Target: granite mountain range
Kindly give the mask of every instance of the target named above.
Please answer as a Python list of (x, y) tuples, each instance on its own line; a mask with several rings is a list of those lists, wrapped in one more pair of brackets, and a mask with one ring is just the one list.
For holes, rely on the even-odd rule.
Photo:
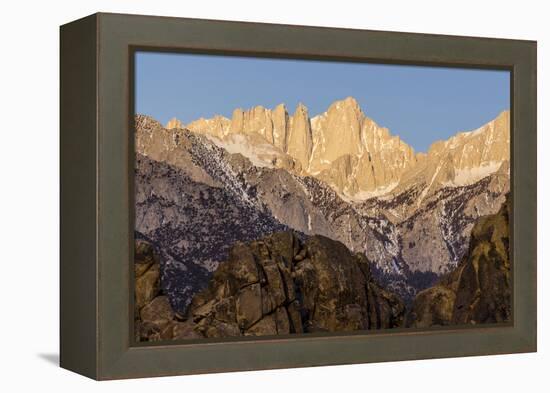
[(172, 118), (165, 126), (148, 116), (136, 115), (135, 220), (137, 237), (146, 239), (154, 245), (161, 257), (161, 284), (175, 312), (185, 313), (194, 295), (207, 286), (209, 279), (236, 243), (254, 241), (276, 232), (291, 231), (301, 240), (317, 235), (341, 242), (352, 252), (365, 255), (370, 262), (372, 274), (380, 284), (399, 295), (407, 304), (411, 304), (417, 293), (427, 288), (456, 268), (468, 250), (471, 232), (477, 218), (497, 213), (504, 202), (510, 187), (510, 116), (507, 110), (476, 130), (458, 133), (447, 140), (434, 142), (426, 153), (420, 153), (366, 116), (353, 97), (335, 102), (322, 114), (310, 118), (306, 106), (300, 104), (291, 115), (283, 104), (271, 109), (257, 107), (246, 110), (236, 109), (231, 119), (219, 116), (208, 119), (199, 119), (188, 124)]

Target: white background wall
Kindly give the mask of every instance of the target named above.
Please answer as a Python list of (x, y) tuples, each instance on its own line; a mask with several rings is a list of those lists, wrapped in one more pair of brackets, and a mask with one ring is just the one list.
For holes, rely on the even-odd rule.
[[(547, 310), (549, 270), (543, 265), (548, 258), (549, 211), (544, 202), (549, 199), (550, 139), (543, 134), (548, 117), (550, 36), (548, 32), (548, 11), (544, 9), (544, 1), (390, 1), (289, 1), (201, 0), (191, 1), (140, 0), (32, 1), (4, 2), (0, 13), (1, 23), (0, 93), (1, 97), (0, 144), (0, 358), (1, 367), (0, 391), (22, 391), (28, 388), (75, 392), (132, 390), (149, 391), (207, 392), (212, 390), (277, 392), (366, 391), (448, 392), (481, 391), (499, 392), (548, 391), (550, 384), (549, 371), (550, 357)], [(539, 216), (539, 354), (498, 356), (240, 373), (96, 383), (57, 367), (58, 339), (58, 166), (58, 26), (97, 11), (132, 13), (355, 28), (538, 40)]]

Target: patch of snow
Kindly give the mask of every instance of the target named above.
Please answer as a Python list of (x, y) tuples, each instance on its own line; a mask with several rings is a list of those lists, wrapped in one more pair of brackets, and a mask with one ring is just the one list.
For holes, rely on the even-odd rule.
[(481, 134), (485, 129), (485, 125), (481, 127), (472, 131), (465, 133), (471, 136), (473, 136)]
[(361, 191), (352, 195), (346, 194), (340, 195), (345, 201), (350, 202), (361, 202), (374, 197), (378, 197), (386, 194), (392, 191), (398, 184), (398, 182), (392, 182), (385, 186), (379, 187), (371, 191)]
[(267, 142), (265, 143), (252, 145), (246, 136), (241, 134), (233, 134), (223, 140), (210, 135), (205, 136), (217, 146), (224, 149), (231, 154), (235, 154), (239, 153), (249, 159), (254, 166), (261, 167), (273, 167), (271, 163), (272, 158), (281, 154), (272, 145)]
[(483, 178), (488, 176), (495, 172), (499, 169), (503, 162), (497, 161), (492, 161), (482, 164), (481, 166), (472, 168), (465, 168), (456, 170), (454, 180), (444, 183), (445, 186), (464, 186), (469, 185), (475, 183)]

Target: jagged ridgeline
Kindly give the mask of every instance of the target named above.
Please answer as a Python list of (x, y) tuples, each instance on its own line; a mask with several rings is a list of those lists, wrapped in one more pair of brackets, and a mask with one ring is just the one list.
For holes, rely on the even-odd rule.
[[(504, 202), (509, 188), (509, 112), (503, 112), (494, 120), (474, 131), (459, 133), (448, 140), (434, 143), (427, 153), (417, 153), (403, 141), (365, 116), (353, 98), (335, 102), (324, 114), (310, 118), (306, 107), (300, 104), (292, 116), (282, 104), (272, 110), (257, 107), (247, 111), (236, 109), (231, 120), (218, 115), (211, 119), (200, 119), (186, 125), (174, 118), (165, 127), (150, 117), (136, 115), (135, 218), (137, 239), (145, 239), (157, 256), (160, 297), (174, 315), (169, 321), (187, 322), (199, 295), (230, 260), (231, 251), (238, 244), (249, 244), (277, 233), (291, 233), (299, 244), (309, 244), (312, 238), (340, 243), (354, 259), (358, 254), (367, 258), (371, 283), (390, 297), (396, 296), (408, 307), (412, 307), (416, 295), (457, 269), (467, 254), (472, 230), (477, 218), (497, 213)], [(372, 317), (360, 310), (362, 325), (389, 327), (397, 324), (369, 325)], [(236, 319), (239, 334), (246, 334), (251, 327), (243, 328)], [(146, 304), (140, 302), (139, 319)], [(288, 316), (290, 303), (283, 303)], [(302, 324), (302, 331), (314, 331)], [(262, 312), (262, 320), (271, 314)]]

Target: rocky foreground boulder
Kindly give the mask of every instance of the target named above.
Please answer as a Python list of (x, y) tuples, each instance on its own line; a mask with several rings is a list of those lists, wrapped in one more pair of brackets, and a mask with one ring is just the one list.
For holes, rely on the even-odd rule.
[(468, 324), (493, 323), (511, 321), (511, 272), (509, 242), (509, 202), (506, 201), (497, 214), (479, 218), (472, 231), (469, 250), (456, 270), (447, 275), (436, 285), (419, 293), (415, 298), (412, 309), (408, 317), (407, 326), (424, 328), (422, 327)]
[[(144, 288), (151, 287), (140, 283), (152, 266), (136, 278), (136, 307), (140, 306), (136, 323), (136, 340), (145, 341), (207, 337), (253, 336), (319, 332), (336, 332), (401, 327), (404, 322), (405, 308), (401, 299), (396, 295), (382, 288), (372, 279), (368, 259), (363, 254), (352, 254), (342, 243), (320, 236), (314, 236), (302, 241), (291, 231), (272, 234), (262, 239), (246, 243), (237, 242), (230, 251), (228, 260), (215, 271), (207, 288), (194, 296), (185, 316), (176, 315), (170, 307), (168, 299), (159, 292), (142, 293)], [(137, 261), (144, 258), (137, 251), (153, 254), (153, 250), (138, 244), (136, 248), (136, 273), (145, 269)]]
[(145, 341), (155, 341), (178, 338), (200, 338), (201, 336), (193, 331), (174, 311), (167, 297), (163, 294), (160, 283), (160, 260), (151, 242), (138, 238), (135, 243), (134, 260), (135, 287), (134, 304), (134, 322), (135, 338), (136, 342)]
[(401, 300), (395, 295), (379, 287), (372, 279), (368, 260), (362, 254), (352, 254), (342, 243), (320, 236), (313, 236), (302, 242), (293, 232), (280, 232), (246, 244), (237, 242), (230, 252), (228, 260), (217, 269), (208, 287), (194, 297), (188, 311), (189, 321), (195, 325), (194, 330), (206, 337), (218, 337), (248, 335), (268, 335), (298, 333), (347, 331), (398, 327), (402, 325), (405, 309)]

